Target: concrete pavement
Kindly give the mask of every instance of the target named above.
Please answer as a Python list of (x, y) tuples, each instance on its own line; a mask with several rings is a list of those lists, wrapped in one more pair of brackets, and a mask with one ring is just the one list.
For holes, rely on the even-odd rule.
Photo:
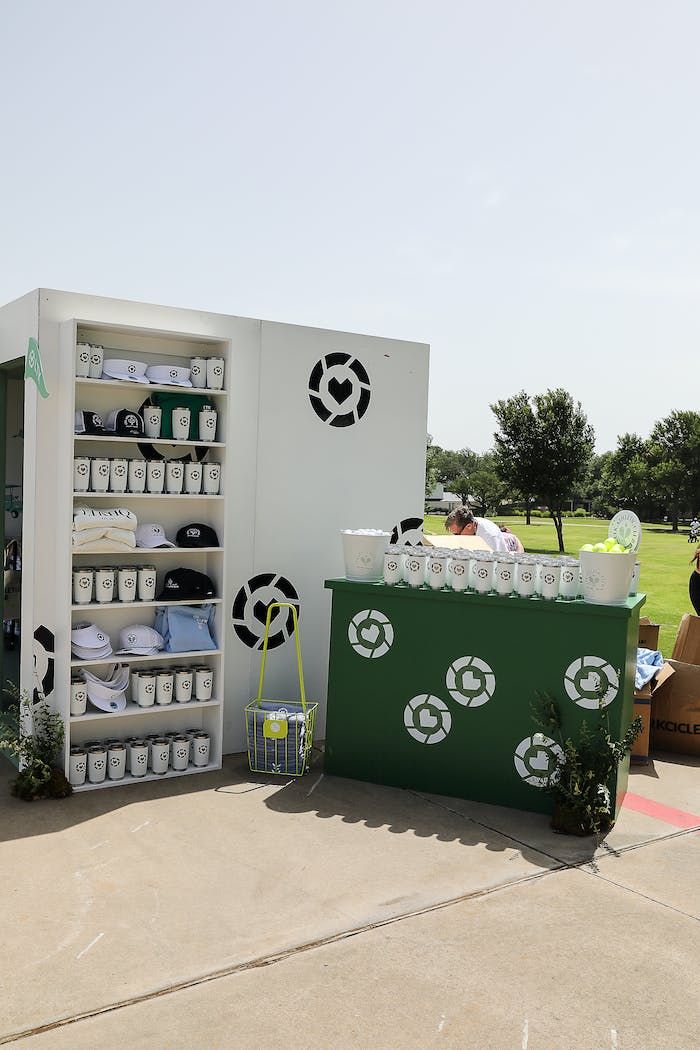
[(4, 901), (0, 1041), (38, 1047), (288, 1047), (292, 1048), (424, 1046), (518, 1048), (697, 1047), (700, 929), (698, 904), (700, 801), (697, 761), (667, 757), (631, 775), (630, 798), (636, 800), (602, 844), (556, 836), (537, 815), (322, 776), (318, 770), (300, 781), (254, 778), (238, 758), (227, 759), (222, 773), (82, 794), (62, 803), (23, 804), (0, 794), (0, 868)]

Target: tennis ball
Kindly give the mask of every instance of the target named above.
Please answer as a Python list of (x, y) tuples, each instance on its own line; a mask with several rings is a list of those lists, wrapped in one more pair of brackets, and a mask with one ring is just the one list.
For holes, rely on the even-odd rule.
[(593, 551), (599, 553), (606, 553), (607, 549), (604, 543), (598, 542), (593, 547)]
[(604, 541), (604, 545), (607, 551), (611, 550), (615, 547), (620, 545), (616, 541), (613, 537), (609, 537)]
[(587, 552), (593, 552), (594, 548), (592, 544), (588, 543), (589, 544), (584, 544), (580, 549), (580, 551)]

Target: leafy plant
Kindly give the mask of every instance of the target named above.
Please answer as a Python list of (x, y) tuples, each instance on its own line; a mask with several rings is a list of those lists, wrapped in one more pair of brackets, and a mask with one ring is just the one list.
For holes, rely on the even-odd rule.
[(26, 689), (20, 696), (13, 685), (8, 691), (18, 701), (4, 713), (0, 721), (0, 749), (8, 752), (19, 760), (20, 771), (12, 784), (12, 794), (27, 801), (40, 798), (61, 798), (70, 795), (72, 790), (62, 770), (56, 767), (57, 758), (62, 749), (65, 736), (64, 722), (61, 716), (52, 710), (44, 697), (34, 706)]
[(560, 707), (556, 700), (547, 694), (538, 694), (538, 699), (532, 710), (534, 720), (541, 729), (558, 742), (562, 750), (557, 766), (550, 775), (545, 790), (553, 797), (555, 806), (552, 822), (553, 829), (562, 833), (579, 835), (598, 834), (611, 828), (614, 818), (614, 806), (610, 790), (613, 776), (620, 762), (630, 750), (642, 728), (642, 719), (637, 715), (620, 741), (611, 736), (607, 710), (599, 705), (596, 723), (582, 722), (577, 741), (563, 734)]

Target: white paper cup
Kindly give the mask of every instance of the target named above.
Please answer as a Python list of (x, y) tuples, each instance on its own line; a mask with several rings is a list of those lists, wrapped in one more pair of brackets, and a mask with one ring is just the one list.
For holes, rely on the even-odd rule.
[(76, 377), (88, 378), (90, 371), (90, 344), (80, 343), (76, 347), (76, 366), (75, 373)]
[(168, 772), (170, 753), (170, 741), (164, 736), (150, 742), (150, 763), (153, 774), (163, 775)]
[(540, 575), (540, 591), (541, 597), (545, 600), (556, 600), (559, 595), (561, 569), (561, 565), (558, 561), (551, 559), (542, 563)]
[(87, 769), (88, 779), (90, 783), (101, 783), (105, 780), (107, 765), (107, 752), (104, 746), (98, 745), (89, 748), (87, 758)]
[(578, 561), (573, 559), (567, 559), (562, 563), (559, 590), (559, 597), (564, 600), (571, 601), (576, 599), (578, 591), (580, 567)]
[(210, 700), (212, 698), (214, 677), (213, 670), (201, 668), (196, 670), (194, 675), (195, 679), (194, 687), (196, 700), (201, 702)]
[(92, 599), (94, 582), (94, 570), (88, 567), (73, 570), (72, 576), (73, 582), (73, 596), (74, 604), (78, 604), (82, 605), (91, 603)]
[(90, 458), (82, 456), (80, 457), (75, 457), (73, 463), (74, 468), (73, 479), (73, 488), (74, 492), (85, 492), (89, 491), (90, 483)]
[(108, 769), (108, 776), (110, 780), (120, 780), (125, 776), (126, 768), (127, 748), (122, 742), (114, 742), (109, 746), (107, 755)]
[(203, 493), (209, 495), (217, 495), (220, 493), (221, 471), (221, 463), (205, 463), (203, 466)]
[(475, 591), (479, 594), (484, 595), (491, 593), (494, 588), (494, 578), (496, 561), (495, 556), (485, 555), (474, 560), (475, 566), (472, 571), (472, 577)]
[(138, 571), (135, 567), (123, 566), (118, 569), (117, 583), (118, 599), (121, 602), (134, 602), (136, 598)]
[(96, 457), (91, 460), (90, 483), (92, 492), (107, 492), (109, 488), (110, 474), (110, 464), (109, 459), (102, 457)]
[(130, 670), (129, 683), (129, 692), (130, 698), (133, 703), (138, 703), (138, 680), (141, 672), (137, 669)]
[(210, 749), (210, 736), (206, 733), (202, 732), (194, 735), (191, 741), (192, 760), (195, 767), (203, 767), (207, 765), (209, 761)]
[(95, 571), (95, 595), (97, 603), (111, 603), (114, 599), (115, 570), (111, 568), (100, 568)]
[(218, 413), (213, 409), (204, 407), (200, 412), (198, 418), (198, 424), (199, 440), (203, 442), (211, 442), (215, 441), (216, 437), (217, 417)]
[(175, 696), (175, 700), (179, 703), (186, 703), (192, 700), (193, 692), (193, 672), (188, 669), (182, 669), (175, 672), (175, 686), (174, 690)]
[(410, 587), (417, 588), (425, 585), (426, 571), (426, 557), (424, 552), (415, 549), (405, 557), (405, 563), (406, 581)]
[(191, 380), (193, 388), (205, 388), (207, 384), (207, 362), (205, 358), (201, 357), (197, 357), (190, 360)]
[(427, 581), (431, 589), (441, 589), (445, 587), (447, 575), (447, 558), (441, 555), (434, 554), (427, 557)]
[(184, 490), (186, 494), (199, 494), (202, 488), (203, 472), (203, 468), (202, 463), (188, 463), (184, 464)]
[(496, 562), (494, 576), (495, 589), (497, 594), (501, 596), (508, 596), (513, 592), (514, 586), (515, 569), (516, 567), (514, 562), (511, 558), (503, 559), (499, 558)]
[(129, 768), (130, 772), (133, 777), (141, 777), (146, 775), (148, 766), (149, 748), (148, 744), (142, 739), (132, 740), (129, 744)]
[(463, 592), (467, 590), (469, 586), (469, 582), (470, 560), (466, 559), (461, 554), (457, 553), (451, 558), (450, 567), (449, 579), (451, 587), (455, 592)]
[(517, 564), (515, 586), (516, 592), (519, 597), (529, 598), (535, 594), (536, 578), (536, 565), (533, 559), (532, 560), (522, 561)]
[(188, 737), (183, 734), (178, 734), (173, 739), (171, 743), (171, 763), (173, 770), (181, 771), (186, 769), (189, 763), (190, 745), (190, 741)]
[(157, 674), (156, 683), (156, 703), (161, 706), (171, 704), (174, 698), (174, 673), (167, 671), (162, 671)]
[(157, 578), (155, 566), (142, 566), (137, 571), (137, 596), (139, 601), (153, 601), (156, 596), (156, 584)]
[(189, 408), (183, 407), (179, 407), (172, 410), (171, 420), (173, 440), (189, 440), (191, 412)]
[(155, 705), (156, 695), (156, 677), (153, 673), (143, 672), (139, 674), (137, 692), (137, 703), (139, 707), (149, 707)]
[(103, 348), (99, 346), (90, 346), (90, 354), (89, 377), (94, 379), (98, 379), (102, 376), (104, 352)]
[(396, 549), (392, 551), (388, 551), (384, 554), (383, 575), (384, 583), (391, 586), (397, 585), (402, 582), (402, 557)]
[(165, 488), (168, 494), (178, 494), (182, 493), (185, 473), (185, 464), (179, 461), (170, 461), (166, 464), (165, 471)]
[(86, 751), (82, 748), (74, 747), (70, 749), (69, 760), (69, 783), (74, 787), (80, 786), (85, 783), (87, 768), (87, 756)]
[(128, 490), (132, 493), (144, 493), (146, 486), (146, 480), (147, 472), (146, 461), (143, 459), (131, 459), (128, 465)]
[(219, 358), (208, 358), (206, 365), (206, 384), (208, 389), (219, 390), (223, 388), (224, 380), (224, 360)]
[(155, 439), (160, 437), (162, 420), (162, 408), (153, 406), (155, 407), (146, 407), (143, 412), (145, 436), (149, 438)]
[(110, 462), (110, 491), (117, 493), (122, 493), (126, 491), (128, 479), (128, 461), (124, 458), (113, 458)]
[(164, 489), (165, 475), (165, 466), (163, 462), (159, 460), (149, 460), (147, 463), (146, 486), (148, 493), (155, 494), (162, 493)]
[(85, 714), (87, 701), (87, 690), (84, 681), (71, 681), (70, 709), (70, 716), (80, 716)]

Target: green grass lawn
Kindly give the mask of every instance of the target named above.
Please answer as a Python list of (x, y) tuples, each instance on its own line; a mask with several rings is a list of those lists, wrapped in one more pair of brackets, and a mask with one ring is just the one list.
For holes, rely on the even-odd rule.
[[(671, 655), (679, 622), (683, 612), (693, 612), (688, 595), (688, 581), (691, 569), (689, 562), (694, 547), (687, 542), (687, 531), (674, 535), (668, 526), (644, 524), (642, 542), (639, 554), (641, 573), (639, 590), (647, 595), (647, 602), (641, 613), (661, 625), (659, 646), (662, 652), (667, 658)], [(523, 518), (498, 517), (498, 523), (507, 524), (518, 536), (528, 552), (558, 554), (555, 528), (549, 519), (533, 519), (531, 526), (525, 526)], [(583, 543), (602, 541), (607, 535), (609, 521), (592, 519), (565, 519), (564, 540), (567, 553), (576, 555)], [(425, 532), (433, 534), (444, 534), (444, 516), (430, 516), (425, 518)]]

